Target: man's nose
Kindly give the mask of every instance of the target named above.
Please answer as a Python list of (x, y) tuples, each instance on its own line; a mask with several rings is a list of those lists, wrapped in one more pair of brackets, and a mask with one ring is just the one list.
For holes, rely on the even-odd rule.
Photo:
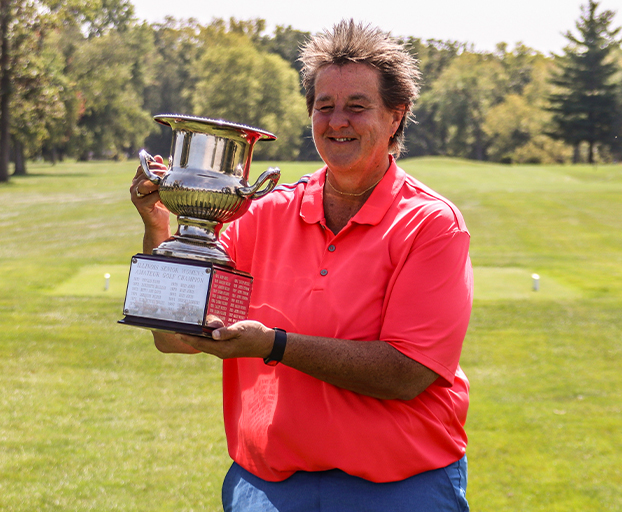
[(329, 120), (329, 124), (332, 129), (340, 129), (349, 126), (349, 117), (344, 109), (335, 108)]

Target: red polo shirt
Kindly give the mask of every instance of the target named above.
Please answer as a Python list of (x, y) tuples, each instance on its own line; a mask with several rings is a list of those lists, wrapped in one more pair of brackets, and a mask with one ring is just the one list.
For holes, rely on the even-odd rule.
[(336, 236), (325, 225), (322, 199), (326, 168), (301, 179), (297, 184), (281, 186), (257, 202), (221, 236), (238, 269), (252, 273), (254, 280), (249, 318), (287, 331), (316, 336), (364, 341), (383, 340), (440, 375), (436, 382), (412, 401), (384, 400), (368, 397), (328, 384), (282, 364), (270, 368), (261, 359), (243, 358), (223, 361), (224, 413), (229, 452), (234, 461), (261, 478), (279, 482), (297, 471), (318, 471), (336, 468), (375, 482), (395, 481), (450, 464), (464, 455), (467, 439), (463, 428), (468, 406), (468, 382), (458, 364), (471, 309), (472, 273), (468, 253), (469, 235), (460, 212), (451, 203), (405, 173), (393, 163), (364, 206)]

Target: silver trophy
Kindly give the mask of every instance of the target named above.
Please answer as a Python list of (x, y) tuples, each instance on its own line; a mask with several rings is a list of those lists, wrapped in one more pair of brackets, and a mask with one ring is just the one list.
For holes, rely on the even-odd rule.
[(280, 176), (279, 168), (270, 168), (261, 174), (254, 185), (249, 185), (248, 180), (253, 149), (256, 141), (277, 139), (273, 134), (259, 129), (226, 121), (183, 115), (160, 115), (153, 117), (157, 122), (172, 127), (173, 135), (168, 169), (162, 176), (149, 170), (149, 162), (154, 158), (143, 150), (138, 154), (144, 174), (154, 183), (158, 184), (161, 202), (179, 219), (177, 233), (153, 250), (152, 255), (137, 254), (132, 259), (124, 307), (124, 318), (120, 323), (156, 330), (174, 331), (209, 336), (211, 330), (206, 323), (218, 316), (226, 325), (247, 318), (253, 276), (235, 270), (235, 265), (218, 240), (218, 233), (223, 224), (237, 219), (247, 211), (252, 201), (269, 193), (276, 185)]

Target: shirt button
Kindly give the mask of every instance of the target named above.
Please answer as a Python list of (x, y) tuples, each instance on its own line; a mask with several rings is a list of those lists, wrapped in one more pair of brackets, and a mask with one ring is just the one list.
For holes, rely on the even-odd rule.
[(320, 273), (322, 276), (326, 276), (328, 274), (328, 270), (326, 269), (322, 269)]
[(331, 244), (328, 248), (328, 251), (333, 252), (337, 249), (336, 248), (335, 246)]

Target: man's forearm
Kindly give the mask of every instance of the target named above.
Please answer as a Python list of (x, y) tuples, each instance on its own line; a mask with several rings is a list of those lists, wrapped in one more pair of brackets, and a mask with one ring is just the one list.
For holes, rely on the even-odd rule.
[(288, 334), (288, 342), (282, 363), (328, 383), (359, 393), (383, 399), (397, 399), (410, 400), (422, 392), (437, 379), (438, 375), (426, 367), (404, 355), (384, 341), (365, 341), (337, 340), (292, 334)]

